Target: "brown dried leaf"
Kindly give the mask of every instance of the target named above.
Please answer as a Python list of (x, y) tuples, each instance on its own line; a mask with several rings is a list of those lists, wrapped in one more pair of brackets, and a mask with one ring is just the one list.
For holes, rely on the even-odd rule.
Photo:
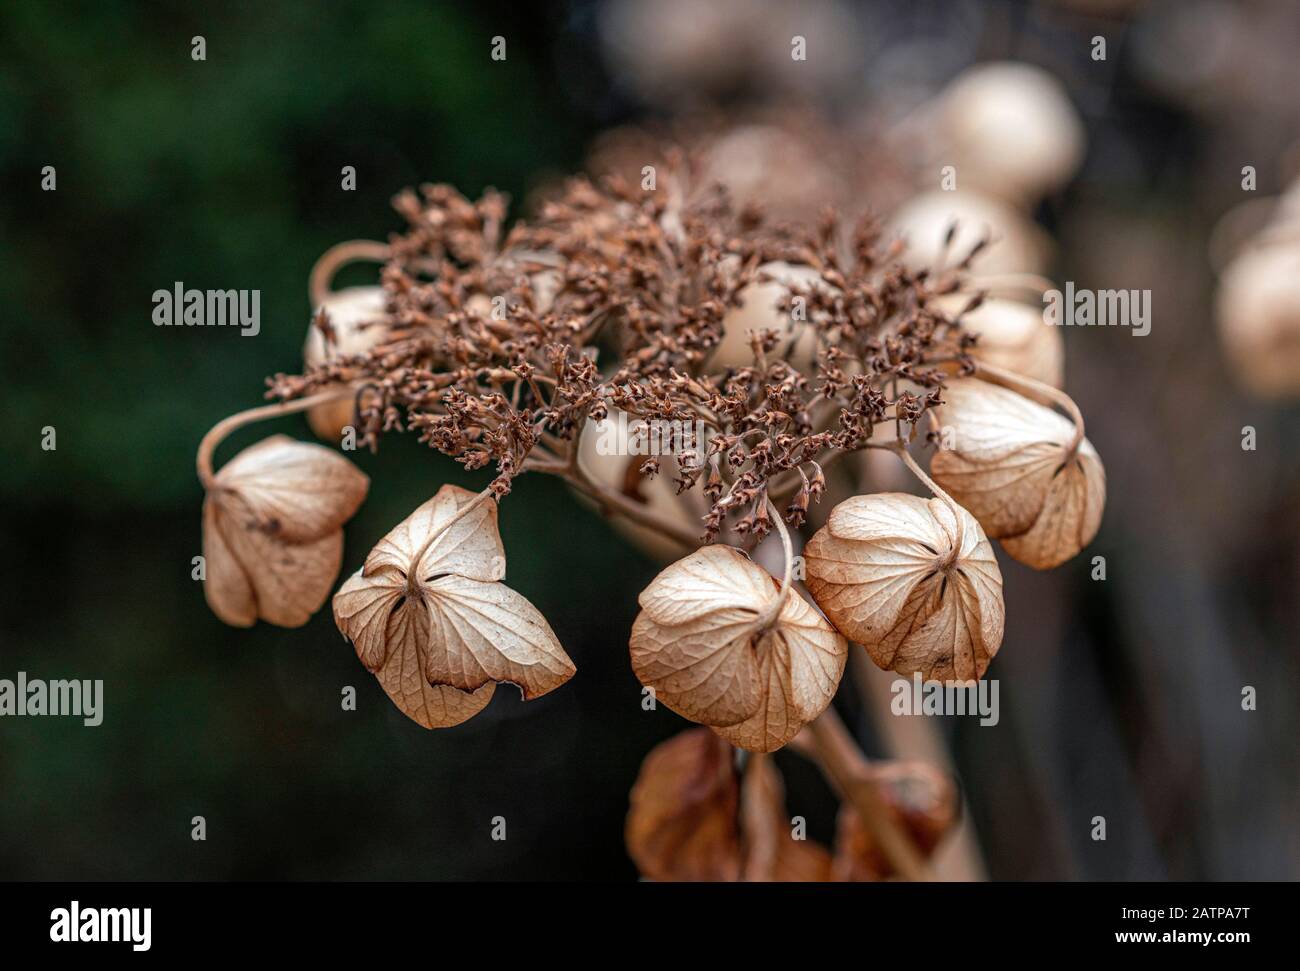
[(686, 718), (722, 729), (729, 742), (754, 751), (771, 751), (782, 746), (828, 705), (839, 683), (847, 655), (847, 644), (816, 611), (792, 591), (777, 616), (763, 628), (762, 615), (778, 594), (779, 583), (736, 548), (711, 544), (668, 566), (639, 597), (642, 610), (634, 624), (629, 646), (633, 668), (641, 682), (655, 690), (657, 698)]
[(481, 502), (465, 511), (476, 495), (448, 484), (382, 539), (367, 558), (365, 566), (342, 586), (334, 598), (335, 623), (401, 710), (426, 727), (446, 727), (463, 721), (487, 705), (496, 682), (516, 683), (526, 700), (541, 696), (568, 680), (576, 670), (545, 620), (529, 601), (497, 580), (504, 575), (504, 554), (496, 524), (497, 511), (494, 501)]
[(647, 756), (631, 792), (625, 837), (628, 851), (643, 876), (656, 880), (705, 881), (731, 881), (740, 877), (741, 857), (737, 819), (738, 787), (732, 763), (732, 748), (704, 728), (689, 729), (654, 748)]
[(970, 681), (981, 677), (1001, 644), (1005, 616), (1000, 572), (989, 543), (975, 519), (964, 510), (961, 548), (956, 550), (957, 524), (947, 502), (897, 493), (852, 497), (835, 507), (826, 526), (817, 532), (805, 549), (808, 590), (837, 629), (866, 648), (877, 665), (905, 675), (920, 672), (925, 679)]
[(304, 444), (277, 434), (241, 452), (217, 473), (203, 509), (203, 545), (206, 568), (204, 590), (211, 609), (226, 623), (247, 628), (259, 618), (279, 626), (300, 627), (324, 602), (341, 566), (343, 536), (341, 526), (354, 513), (368, 490), (368, 478), (344, 458), (320, 446)]
[(1069, 454), (1075, 426), (1052, 410), (1007, 389), (976, 379), (952, 381), (944, 391), (945, 404), (935, 411), (939, 424), (952, 429), (951, 446), (934, 454), (930, 469), (936, 481), (975, 516), (991, 537), (1001, 539), (1007, 552), (1019, 561), (1039, 569), (1049, 569), (1071, 558), (1092, 540), (1099, 527), (1105, 501), (1105, 474), (1100, 458), (1086, 438), (1073, 455)]

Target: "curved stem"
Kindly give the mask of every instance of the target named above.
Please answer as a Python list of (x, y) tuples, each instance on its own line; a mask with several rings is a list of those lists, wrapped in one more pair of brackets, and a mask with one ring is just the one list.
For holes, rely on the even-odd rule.
[(350, 240), (332, 246), (319, 257), (311, 272), (309, 279), (309, 296), (313, 309), (317, 308), (330, 293), (333, 276), (343, 265), (360, 260), (384, 263), (390, 259), (391, 251), (387, 244), (366, 240)]
[(666, 534), (689, 551), (700, 546), (699, 537), (686, 528), (664, 517), (617, 491), (607, 487), (588, 476), (580, 463), (566, 463), (557, 467), (552, 464), (536, 464), (529, 467), (533, 470), (555, 474), (611, 512), (652, 530)]
[(196, 455), (196, 468), (199, 479), (205, 489), (211, 489), (213, 485), (212, 457), (216, 447), (230, 434), (241, 427), (259, 421), (306, 410), (315, 406), (355, 394), (355, 389), (350, 385), (295, 400), (252, 408), (227, 417), (212, 427), (201, 440)]
[(1041, 295), (1055, 288), (1052, 280), (1037, 274), (1027, 273), (1008, 273), (973, 277), (966, 281), (969, 285), (969, 290), (964, 289), (957, 292), (984, 291), (991, 293), (998, 291), (1019, 291)]
[(900, 829), (879, 792), (877, 784), (872, 777), (870, 763), (862, 753), (833, 707), (827, 707), (821, 715), (807, 726), (816, 760), (825, 774), (844, 799), (856, 810), (864, 826), (896, 872), (907, 880), (928, 881), (930, 876), (923, 858), (909, 837)]
[(759, 631), (766, 629), (780, 614), (790, 596), (794, 554), (791, 539), (780, 512), (770, 498), (766, 498), (766, 504), (780, 537), (785, 559), (784, 573), (778, 593), (750, 626)]
[(964, 541), (964, 510), (947, 492), (937, 485), (930, 476), (923, 471), (906, 449), (900, 445), (891, 447), (908, 467), (926, 487), (948, 506), (954, 518), (956, 531), (956, 539), (952, 549), (943, 565), (948, 565), (961, 555)]
[(1085, 437), (1085, 427), (1082, 413), (1071, 397), (1061, 390), (1036, 380), (981, 361), (975, 361), (976, 377), (985, 376), (993, 379), (992, 383), (1009, 387), (1013, 390), (1029, 392), (1030, 396), (1044, 398), (1060, 407), (1068, 413), (1075, 427), (1075, 432), (1066, 450), (1065, 462), (1071, 461)]

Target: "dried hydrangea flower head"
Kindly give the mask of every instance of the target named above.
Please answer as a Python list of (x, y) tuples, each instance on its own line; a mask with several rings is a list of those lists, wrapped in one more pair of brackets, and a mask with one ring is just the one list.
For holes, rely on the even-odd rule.
[(707, 546), (666, 568), (638, 597), (642, 610), (635, 621), (630, 640), (632, 668), (643, 684), (655, 690), (657, 699), (686, 718), (714, 727), (724, 739), (741, 748), (764, 752), (780, 748), (826, 708), (839, 685), (847, 655), (847, 642), (805, 601), (735, 548), (717, 544)]
[(352, 641), (360, 659), (402, 711), (427, 729), (459, 724), (486, 706), (497, 682), (516, 683), (525, 699), (540, 697), (574, 676), (575, 668), (544, 618), (528, 600), (504, 584), (505, 556), (497, 527), (497, 508), (489, 493), (475, 494), (448, 484), (393, 529), (372, 549), (363, 567), (340, 588), (333, 601), (334, 620), (345, 637)]
[(324, 602), (340, 570), (343, 541), (342, 525), (354, 514), (366, 495), (369, 479), (345, 458), (321, 446), (297, 442), (283, 435), (272, 436), (240, 452), (213, 476), (210, 456), (224, 429), (200, 453), (200, 476), (207, 490), (203, 509), (204, 589), (207, 602), (220, 619), (233, 626), (250, 627), (258, 618), (283, 627), (301, 627)]
[(906, 675), (919, 672), (925, 679), (971, 681), (980, 679), (1001, 643), (1005, 618), (1001, 575), (990, 545), (978, 523), (966, 510), (948, 501), (895, 493), (853, 497), (839, 504), (805, 549), (808, 587), (818, 605), (838, 630), (867, 649), (877, 666)]
[(1105, 503), (1105, 471), (1097, 452), (1083, 434), (1081, 417), (1073, 422), (1011, 390), (977, 379), (951, 381), (945, 390), (945, 402), (932, 416), (945, 431), (940, 437), (941, 447), (930, 461), (935, 480), (974, 515), (990, 536), (1001, 540), (1004, 548), (1018, 561), (1039, 569), (1050, 569), (1073, 557), (1095, 537)]
[[(506, 224), (506, 199), (491, 190), (471, 201), (445, 185), (424, 185), (393, 200), (407, 227), (373, 251), (383, 257), (381, 311), (355, 345), (340, 334), (341, 308), (318, 315), (304, 373), (274, 375), (269, 392), (282, 403), (237, 416), (237, 422), (345, 402), (361, 443), (375, 450), (389, 433), (407, 431), (472, 472), (490, 469), (491, 483), (478, 495), (447, 485), (389, 532), (333, 597), (335, 623), (399, 709), (425, 728), (457, 725), (485, 708), (499, 683), (515, 683), (531, 699), (572, 678), (575, 668), (537, 608), (502, 582), (505, 558), (496, 523), (498, 506), (527, 472), (557, 476), (589, 502), (676, 557), (643, 592), (628, 646), (634, 672), (665, 706), (707, 727), (664, 755), (635, 796), (628, 838), (647, 874), (757, 879), (834, 876), (830, 850), (786, 847), (775, 835), (785, 802), (773, 763), (756, 753), (739, 779), (730, 766), (731, 747), (766, 754), (790, 743), (814, 753), (895, 874), (923, 877), (922, 837), (903, 835), (908, 819), (894, 815), (832, 707), (853, 638), (882, 666), (944, 680), (979, 679), (1000, 646), (1003, 623), (1001, 577), (980, 517), (989, 518), (1012, 554), (1039, 564), (1070, 555), (1063, 533), (1086, 543), (1100, 514), (1090, 444), (1042, 431), (1060, 461), (1008, 524), (961, 489), (974, 453), (936, 456), (936, 469), (956, 477), (951, 491), (927, 477), (906, 451), (942, 408), (959, 427), (979, 419), (947, 390), (999, 376), (999, 359), (1044, 378), (1052, 362), (989, 325), (981, 348), (969, 276), (991, 241), (980, 219), (927, 234), (933, 257), (917, 260), (873, 218), (848, 221), (832, 212), (790, 223), (770, 223), (758, 205), (734, 206), (724, 190), (698, 182), (699, 160), (669, 149), (651, 189), (614, 177), (568, 182), (529, 221)], [(297, 517), (263, 556), (230, 549), (213, 608), (247, 622), (256, 614), (303, 622), (339, 568), (338, 529), (355, 508), (354, 487), (325, 514)], [(854, 453), (883, 448), (895, 453), (936, 496), (859, 495), (838, 504), (805, 550), (812, 604), (794, 588), (792, 529), (799, 529), (828, 490), (828, 467)], [(216, 538), (224, 542), (238, 513), (265, 526), (267, 500), (246, 482), (230, 491), (200, 461)], [(331, 544), (306, 593), (265, 583), (248, 594), (233, 579), (281, 562), (325, 535)], [(669, 428), (667, 448), (637, 455), (620, 432), (610, 456), (589, 448), (612, 420)], [(780, 537), (786, 569), (779, 580), (749, 557), (773, 530)], [(317, 474), (294, 488), (301, 499), (351, 465), (324, 449)], [(1030, 240), (1008, 270), (1023, 274), (1039, 256)], [(689, 865), (675, 871), (666, 848), (681, 845)]]
[[(937, 301), (960, 290), (963, 276), (988, 239), (961, 245), (950, 227), (939, 242), (939, 270), (903, 266), (899, 245), (881, 242), (881, 228), (870, 218), (848, 227), (831, 214), (809, 225), (768, 226), (754, 209), (735, 212), (724, 195), (690, 183), (695, 168), (670, 154), (657, 191), (645, 191), (613, 176), (599, 185), (575, 179), (530, 222), (505, 228), (505, 199), (492, 191), (473, 203), (445, 186), (423, 186), (394, 200), (410, 229), (385, 243), (383, 343), (362, 352), (310, 368), (304, 375), (276, 375), (271, 391), (293, 406), (318, 393), (350, 394), (358, 403), (359, 440), (375, 448), (385, 432), (407, 428), (472, 470), (494, 465), (493, 495), (505, 496), (517, 475), (530, 470), (559, 475), (603, 509), (688, 548), (719, 539), (747, 551), (783, 516), (797, 527), (825, 489), (824, 462), (879, 443), (884, 430), (905, 443), (939, 402), (952, 372), (973, 370), (979, 345)], [(644, 489), (591, 474), (579, 456), (582, 431), (614, 413), (639, 421), (700, 424), (708, 449), (626, 463), (622, 475), (673, 477), (662, 498), (694, 496), (704, 510), (697, 527), (645, 500)], [(709, 365), (730, 335), (727, 323), (758, 284), (785, 288), (768, 294), (781, 311), (799, 297), (807, 314), (796, 342), (769, 328), (754, 328), (747, 360), (713, 370)], [(736, 711), (710, 713), (719, 728), (734, 728), (754, 715), (752, 683)], [(785, 283), (762, 268), (800, 267), (797, 280)], [(761, 747), (793, 730), (798, 717), (779, 730), (766, 728)], [(930, 528), (945, 533), (947, 510), (935, 511)], [(786, 612), (801, 610), (796, 598), (786, 600)]]

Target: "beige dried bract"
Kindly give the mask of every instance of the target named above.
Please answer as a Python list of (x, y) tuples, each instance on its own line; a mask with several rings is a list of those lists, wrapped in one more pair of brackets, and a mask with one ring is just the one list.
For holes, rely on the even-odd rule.
[[(978, 341), (970, 352), (973, 357), (1059, 389), (1064, 385), (1064, 343), (1061, 328), (1044, 322), (1042, 309), (1012, 300), (988, 298), (975, 309), (961, 315), (962, 328), (978, 336)], [(971, 300), (970, 294), (945, 296), (935, 301), (937, 306), (952, 315), (960, 313)]]
[(346, 459), (328, 449), (276, 435), (242, 451), (215, 475), (203, 509), (203, 540), (206, 569), (204, 593), (211, 608), (224, 622), (237, 626), (250, 626), (259, 618), (279, 626), (300, 627), (323, 604), (340, 569), (343, 543), (342, 524), (354, 514), (368, 491), (369, 479)]
[(937, 482), (974, 515), (991, 537), (1000, 539), (1009, 555), (1037, 569), (1053, 568), (1071, 558), (1092, 540), (1099, 527), (1105, 500), (1105, 471), (1099, 456), (1087, 438), (1074, 447), (1075, 426), (1052, 410), (1009, 390), (978, 379), (952, 381), (943, 392), (945, 404), (934, 412), (942, 429), (941, 448), (931, 460), (931, 472)]
[(497, 528), (497, 505), (449, 484), (377, 543), (362, 568), (341, 587), (333, 600), (335, 623), (401, 710), (424, 727), (449, 727), (474, 715), (486, 705), (497, 682), (517, 684), (526, 700), (545, 694), (571, 678), (576, 670), (543, 617), (527, 599), (500, 582), (506, 560)]
[(804, 600), (791, 592), (775, 616), (768, 616), (780, 587), (773, 577), (738, 550), (724, 545), (709, 545), (667, 567), (640, 595), (641, 612), (634, 623), (630, 644), (632, 667), (642, 683), (655, 689), (657, 699), (688, 719), (712, 726), (732, 744), (754, 751), (772, 751), (781, 747), (827, 707), (839, 683), (847, 655), (846, 641)]
[(805, 549), (808, 588), (827, 617), (846, 637), (863, 645), (878, 666), (906, 675), (918, 672), (926, 679), (968, 681), (980, 679), (1001, 644), (1005, 617), (1001, 577), (991, 546), (973, 516), (961, 509), (961, 529), (948, 503), (895, 492), (853, 497), (835, 507), (826, 526), (818, 531)]
[[(1216, 303), (1219, 333), (1235, 376), (1253, 394), (1269, 398), (1292, 399), (1300, 395), (1300, 248), (1293, 240), (1269, 245), (1254, 245), (1245, 249), (1224, 270)], [(1294, 197), (1293, 205), (1300, 209), (1300, 190), (1293, 187), (1288, 194)]]
[[(337, 359), (365, 353), (384, 341), (390, 333), (385, 311), (387, 299), (384, 289), (378, 285), (347, 288), (330, 293), (316, 309), (326, 311), (334, 340), (329, 344), (314, 321), (309, 327), (303, 350), (304, 368), (311, 368)], [(354, 397), (342, 397), (315, 406), (308, 411), (308, 421), (314, 433), (324, 441), (339, 443), (345, 427), (356, 422)]]

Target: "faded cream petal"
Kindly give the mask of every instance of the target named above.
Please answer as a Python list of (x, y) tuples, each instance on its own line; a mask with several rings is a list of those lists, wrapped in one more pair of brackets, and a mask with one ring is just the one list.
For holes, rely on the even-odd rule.
[(755, 603), (761, 603), (771, 597), (771, 577), (762, 568), (748, 569), (737, 565), (736, 549), (720, 544), (711, 544), (680, 560), (660, 573), (638, 597), (641, 608), (659, 624), (672, 625), (692, 622), (705, 615), (727, 610), (753, 611)]
[[(1045, 321), (1042, 307), (1005, 299), (987, 298), (974, 310), (962, 315), (961, 322), (963, 330), (980, 336), (970, 354), (977, 359), (1059, 389), (1064, 386), (1064, 341), (1061, 328)], [(939, 307), (951, 315), (959, 313), (972, 297), (968, 293), (945, 296), (936, 301)]]
[(404, 596), (405, 580), (393, 570), (384, 570), (369, 578), (359, 571), (347, 580), (335, 594), (332, 603), (335, 622), (345, 637), (352, 641), (359, 658), (367, 669), (374, 673), (383, 667), (389, 653), (389, 623), (395, 609)]
[(967, 681), (980, 678), (1001, 644), (1005, 614), (1001, 593), (1001, 577), (990, 545), (975, 519), (962, 509), (962, 548), (953, 556), (958, 527), (947, 502), (896, 493), (856, 496), (840, 504), (805, 549), (808, 590), (839, 632), (864, 646), (878, 666), (907, 675), (917, 671), (928, 679)]
[(1001, 539), (1010, 556), (1044, 570), (1068, 560), (1090, 542), (1098, 529), (1105, 501), (1104, 469), (1092, 444), (1084, 439), (1072, 456), (1069, 451), (1075, 432), (1074, 425), (1055, 412), (1012, 391), (980, 380), (953, 380), (944, 390), (945, 404), (934, 410), (944, 446), (931, 460), (931, 471), (936, 481), (975, 516), (989, 536)]
[(658, 745), (646, 756), (630, 794), (625, 836), (628, 852), (643, 877), (654, 880), (729, 881), (740, 878), (741, 852), (737, 814), (738, 786), (730, 746), (702, 727), (683, 732)]
[(523, 596), (501, 583), (490, 583), (451, 574), (427, 585), (426, 601), (435, 649), (428, 651), (424, 672), (431, 683), (452, 685), (463, 690), (474, 690), (489, 682), (509, 682), (518, 686), (527, 701), (545, 694), (569, 680), (576, 670), (543, 615)]
[[(421, 505), (378, 543), (366, 559), (365, 570), (370, 575), (388, 567), (399, 570), (405, 575), (414, 572), (417, 580), (426, 581), (439, 574), (454, 574), (484, 581), (504, 579), (505, 555), (497, 524), (498, 511), (495, 501), (489, 499), (453, 522), (458, 511), (476, 498), (476, 494), (453, 485), (444, 485), (435, 496)], [(417, 554), (420, 558), (418, 567), (413, 569), (412, 564)]]
[(251, 627), (257, 619), (257, 604), (251, 583), (217, 525), (217, 503), (210, 497), (205, 499), (203, 507), (203, 552), (205, 564), (204, 585), (205, 597), (210, 607), (220, 620), (233, 626)]
[(730, 619), (706, 618), (691, 625), (664, 628), (643, 611), (634, 622), (630, 643), (632, 670), (643, 684), (654, 689), (656, 699), (684, 717), (709, 725), (732, 725), (751, 717), (761, 705), (762, 679), (755, 650), (751, 649), (752, 626), (757, 610)]
[(477, 714), (490, 702), (495, 690), (495, 683), (489, 682), (471, 693), (450, 686), (430, 684), (424, 671), (427, 661), (426, 646), (432, 642), (427, 611), (408, 602), (390, 615), (387, 640), (390, 648), (382, 667), (376, 672), (379, 683), (400, 710), (425, 728), (445, 728), (460, 724)]
[(310, 542), (289, 543), (264, 531), (259, 522), (237, 497), (226, 495), (214, 503), (213, 524), (249, 582), (255, 599), (258, 617), (277, 626), (297, 627), (302, 625), (322, 606), (339, 571), (342, 558), (343, 534), (341, 528)]
[(1076, 460), (1056, 476), (1047, 492), (1040, 514), (1031, 527), (1019, 535), (1007, 537), (1002, 540), (1003, 547), (1015, 559), (1037, 569), (1051, 569), (1071, 559), (1092, 541), (1099, 528), (1105, 501), (1105, 472), (1100, 460), (1085, 441)]
[(781, 616), (781, 624), (762, 638), (757, 646), (760, 682), (764, 686), (758, 711), (740, 724), (715, 727), (719, 735), (734, 745), (755, 752), (772, 752), (784, 746), (807, 724), (819, 716), (831, 702), (842, 677), (847, 658), (847, 643), (805, 600), (792, 593)]
[(225, 492), (237, 494), (266, 532), (292, 542), (315, 540), (339, 528), (356, 513), (368, 490), (369, 478), (341, 455), (320, 445), (298, 442), (281, 434), (266, 438), (241, 452), (222, 467), (215, 477), (215, 483)]
[(848, 645), (807, 602), (791, 591), (778, 615), (760, 630), (763, 615), (779, 593), (779, 583), (745, 555), (732, 547), (717, 545), (702, 548), (665, 569), (641, 595), (642, 611), (634, 624), (629, 646), (633, 668), (641, 682), (655, 691), (658, 700), (685, 717), (714, 727), (735, 744), (757, 751), (770, 751), (784, 744), (829, 703), (842, 676)]

